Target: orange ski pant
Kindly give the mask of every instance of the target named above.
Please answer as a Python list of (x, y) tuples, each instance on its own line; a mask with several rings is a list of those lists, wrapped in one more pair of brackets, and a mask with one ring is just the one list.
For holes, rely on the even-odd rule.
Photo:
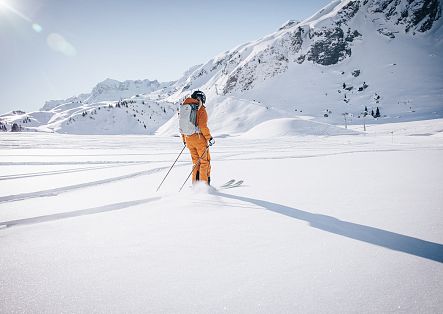
[(197, 133), (186, 137), (186, 145), (190, 152), (192, 159), (193, 165), (197, 165), (196, 164), (201, 156), (199, 165), (195, 166), (192, 176), (192, 180), (194, 184), (198, 180), (204, 181), (209, 184), (210, 170), (211, 172), (210, 158), (209, 147), (206, 151), (207, 141), (203, 135)]

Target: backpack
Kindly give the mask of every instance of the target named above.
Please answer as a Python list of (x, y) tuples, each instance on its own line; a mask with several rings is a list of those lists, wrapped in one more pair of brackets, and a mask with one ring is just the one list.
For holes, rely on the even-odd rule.
[(197, 114), (199, 106), (199, 104), (186, 104), (182, 103), (181, 105), (180, 103), (179, 116), (179, 130), (181, 134), (188, 135), (192, 135), (192, 134), (200, 132), (200, 131), (197, 125)]

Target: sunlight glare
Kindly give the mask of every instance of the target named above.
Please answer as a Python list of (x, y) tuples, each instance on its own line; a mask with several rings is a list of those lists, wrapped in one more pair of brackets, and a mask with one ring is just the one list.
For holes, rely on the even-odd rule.
[(55, 33), (51, 33), (47, 38), (47, 42), (50, 48), (67, 56), (71, 57), (76, 56), (77, 52), (74, 46), (65, 39), (64, 37), (59, 34)]
[(5, 1), (0, 0), (0, 13), (6, 11), (6, 8)]
[(4, 11), (5, 12), (9, 11), (9, 12), (13, 13), (23, 19), (27, 21), (32, 23), (32, 21), (30, 18), (14, 8), (4, 0), (0, 0), (0, 12)]

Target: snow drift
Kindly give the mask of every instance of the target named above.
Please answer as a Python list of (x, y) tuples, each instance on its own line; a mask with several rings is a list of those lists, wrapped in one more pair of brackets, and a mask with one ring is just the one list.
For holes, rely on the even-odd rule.
[(245, 138), (271, 138), (287, 136), (301, 136), (308, 135), (323, 136), (346, 135), (360, 134), (358, 132), (342, 128), (328, 124), (297, 118), (284, 118), (282, 119), (275, 119), (264, 122), (254, 127), (241, 136)]

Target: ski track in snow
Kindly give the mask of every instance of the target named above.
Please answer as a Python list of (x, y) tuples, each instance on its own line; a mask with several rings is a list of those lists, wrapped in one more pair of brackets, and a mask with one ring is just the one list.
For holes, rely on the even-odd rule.
[[(26, 166), (47, 165), (51, 166), (54, 165), (84, 165), (105, 164), (143, 164), (148, 162), (146, 161), (123, 161), (125, 162), (119, 161), (83, 161), (85, 162), (79, 161), (70, 162), (68, 161), (65, 161), (61, 162), (0, 162), (0, 166)], [(67, 157), (65, 156), (57, 156), (60, 158)]]
[[(133, 165), (131, 164), (125, 164), (121, 165), (111, 165), (107, 166), (89, 167), (71, 169), (67, 169), (51, 171), (36, 172), (19, 174), (0, 176), (0, 181), (26, 178), (42, 176), (48, 176), (60, 174), (72, 173), (77, 172), (81, 172), (93, 170), (106, 169), (119, 167), (123, 167)], [(48, 165), (52, 165), (54, 164), (50, 164)], [(142, 164), (144, 163), (139, 163)]]
[[(64, 193), (79, 189), (82, 189), (94, 186), (101, 185), (118, 181), (130, 179), (135, 178), (140, 176), (149, 175), (170, 168), (168, 167), (161, 167), (143, 171), (137, 172), (125, 175), (102, 180), (93, 181), (85, 183), (68, 186), (46, 190), (29, 193), (25, 193), (14, 195), (0, 197), (0, 204), (2, 203), (13, 202), (32, 198), (54, 196)], [(183, 166), (185, 165), (177, 165), (177, 167)]]
[[(316, 153), (308, 154), (301, 153), (291, 154), (287, 154), (292, 148), (301, 150), (296, 146), (281, 149), (281, 145), (275, 145), (276, 147), (269, 147), (266, 151), (254, 149), (257, 145), (254, 142), (245, 144), (243, 151), (239, 150), (237, 146), (232, 147), (228, 146), (217, 152), (214, 162), (261, 160), (275, 160), (313, 158), (349, 154), (372, 152), (388, 152), (413, 151), (418, 150), (411, 145), (398, 148), (375, 148), (370, 146), (364, 149), (349, 149), (337, 148), (341, 151), (333, 152), (321, 153), (321, 147), (302, 147), (303, 151), (312, 149), (316, 150)], [(46, 166), (65, 165), (93, 165), (97, 164), (102, 166), (96, 167), (90, 167), (31, 173), (25, 173), (0, 176), (0, 181), (29, 178), (37, 176), (56, 175), (78, 172), (84, 172), (115, 167), (123, 167), (133, 165), (140, 165), (159, 162), (158, 160), (124, 161), (96, 160), (98, 161), (58, 161), (44, 162), (28, 161), (24, 162), (0, 161), (0, 166), (11, 166), (15, 167), (24, 166), (33, 166), (42, 165)], [(125, 180), (145, 175), (149, 175), (170, 168), (166, 166), (101, 180), (96, 180), (83, 183), (28, 193), (24, 193), (0, 197), (0, 203), (13, 202), (33, 198), (54, 196), (71, 191)], [(59, 158), (78, 157), (87, 157), (91, 158), (107, 156), (108, 157), (154, 156), (162, 158), (168, 156), (173, 156), (177, 153), (171, 152), (163, 151), (159, 153), (135, 153), (75, 154), (55, 155)], [(2, 158), (21, 157), (33, 158), (40, 157), (54, 157), (54, 155), (46, 154), (2, 154)], [(175, 167), (185, 166), (190, 163), (187, 161), (178, 161)], [(418, 149), (439, 149), (439, 147), (429, 146), (423, 146)], [(367, 145), (368, 143), (363, 142), (354, 146)], [(273, 156), (265, 156), (268, 152)], [(249, 156), (242, 158), (238, 157), (244, 155)]]
[[(168, 167), (161, 167), (148, 170), (102, 180), (93, 181), (80, 184), (73, 185), (29, 193), (25, 193), (0, 197), (0, 203), (5, 203), (39, 197), (44, 197), (57, 196), (57, 195), (79, 189), (82, 189), (94, 186), (117, 182), (118, 181), (125, 180), (145, 175), (149, 175), (170, 168)], [(269, 157), (262, 156), (258, 157), (240, 158), (232, 158), (242, 154), (230, 154), (226, 156), (224, 160), (218, 160), (221, 161), (231, 161), (266, 160), (296, 159), (311, 158), (315, 158), (347, 154), (374, 152), (395, 152), (406, 151), (410, 149), (379, 149), (375, 150), (357, 150), (341, 152), (305, 155), (290, 155), (278, 157), (277, 156)], [(87, 171), (125, 166), (123, 165), (118, 166), (94, 167), (78, 169), (62, 170), (50, 172), (33, 173), (7, 176), (0, 176), (0, 180), (23, 179), (38, 176), (63, 174), (82, 171), (88, 172)], [(60, 161), (60, 163), (14, 163), (13, 166), (24, 165), (56, 165), (67, 164)], [(176, 167), (186, 166), (190, 162), (177, 162)], [(150, 162), (122, 162), (126, 164), (144, 164)], [(248, 150), (247, 154), (252, 154), (260, 152), (258, 151), (252, 152)], [(12, 165), (7, 163), (3, 163), (3, 165)], [(74, 162), (68, 164), (78, 164)]]

